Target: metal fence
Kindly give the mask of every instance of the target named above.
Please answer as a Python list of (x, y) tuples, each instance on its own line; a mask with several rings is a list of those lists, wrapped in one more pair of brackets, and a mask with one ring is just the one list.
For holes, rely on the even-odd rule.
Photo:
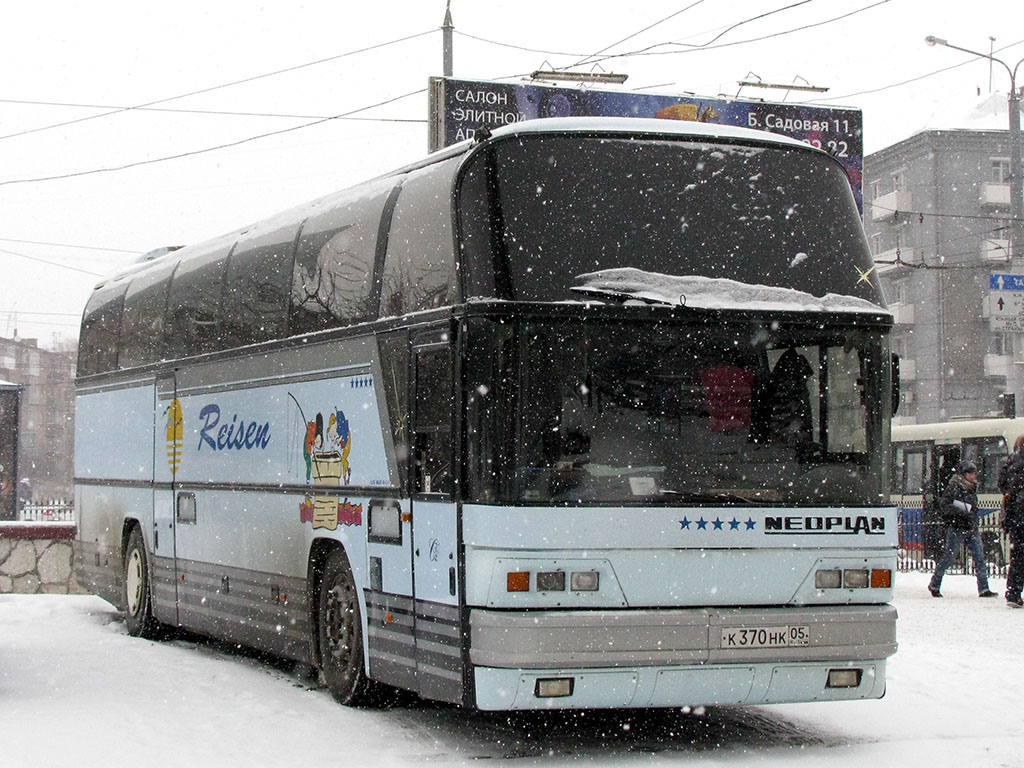
[(48, 500), (34, 500), (23, 505), (19, 511), (18, 520), (36, 522), (40, 521), (47, 522), (74, 522), (73, 502), (65, 499), (50, 499)]
[[(932, 572), (943, 553), (945, 545), (945, 527), (939, 522), (923, 522), (918, 512), (905, 518), (901, 516), (899, 522), (899, 532), (900, 548), (898, 554), (898, 571), (921, 571)], [(979, 531), (983, 544), (988, 575), (995, 577), (1005, 577), (1008, 569), (1010, 545), (1009, 539), (999, 526), (997, 514), (990, 514), (981, 519)], [(975, 574), (973, 560), (963, 546), (946, 574)]]

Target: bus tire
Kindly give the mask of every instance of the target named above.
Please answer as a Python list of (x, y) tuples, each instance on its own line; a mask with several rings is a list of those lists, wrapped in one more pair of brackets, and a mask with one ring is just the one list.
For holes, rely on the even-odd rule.
[(160, 625), (154, 617), (152, 609), (152, 597), (148, 569), (148, 561), (144, 539), (139, 528), (135, 525), (130, 532), (124, 554), (124, 594), (126, 614), (126, 623), (129, 634), (133, 636), (154, 639), (159, 636)]
[(365, 673), (362, 624), (357, 589), (347, 557), (341, 549), (333, 549), (326, 555), (318, 596), (318, 636), (321, 674), (326, 685), (335, 699), (340, 703), (351, 706), (362, 706), (373, 703), (373, 685)]

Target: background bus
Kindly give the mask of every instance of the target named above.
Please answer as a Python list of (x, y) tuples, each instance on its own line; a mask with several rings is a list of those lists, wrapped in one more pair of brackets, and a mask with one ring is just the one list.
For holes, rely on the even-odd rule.
[[(932, 568), (943, 552), (945, 534), (936, 503), (959, 461), (965, 459), (973, 461), (979, 468), (979, 503), (983, 513), (979, 524), (990, 574), (1005, 576), (1010, 542), (999, 526), (998, 515), (1004, 501), (997, 485), (999, 470), (1011, 452), (1017, 438), (1024, 434), (1024, 419), (1012, 418), (958, 420), (950, 422), (891, 426), (892, 457), (892, 499), (900, 508), (900, 569)], [(967, 558), (961, 557), (953, 568), (969, 569)]]
[(754, 131), (668, 121), (567, 119), (521, 123), (211, 242), (183, 248), (97, 286), (83, 317), (76, 406), (77, 561), (82, 582), (126, 608), (130, 632), (151, 636), (167, 625), (189, 628), (311, 663), (340, 702), (370, 702), (383, 684), (479, 709), (678, 706), (881, 697), (887, 658), (896, 651), (892, 580), (898, 535), (885, 484), (892, 369), (886, 338), (890, 327), (845, 171), (831, 156), (797, 142)]

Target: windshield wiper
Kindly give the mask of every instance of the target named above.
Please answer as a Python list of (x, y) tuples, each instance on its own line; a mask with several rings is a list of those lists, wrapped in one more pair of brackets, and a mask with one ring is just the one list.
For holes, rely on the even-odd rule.
[(661, 299), (643, 296), (627, 291), (619, 291), (611, 289), (582, 286), (571, 286), (569, 290), (582, 295), (624, 303), (628, 301), (637, 301), (648, 305), (665, 306), (682, 306), (682, 304)]
[(678, 491), (667, 489), (660, 489), (659, 493), (664, 496), (671, 496), (687, 502), (709, 503), (744, 504), (752, 504), (778, 501), (778, 493), (774, 491), (756, 491), (752, 490), (743, 492), (735, 490), (701, 491)]

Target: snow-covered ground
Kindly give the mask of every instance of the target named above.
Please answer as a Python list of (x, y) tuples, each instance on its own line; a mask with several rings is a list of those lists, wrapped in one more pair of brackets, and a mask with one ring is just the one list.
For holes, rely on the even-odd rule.
[[(978, 600), (973, 577), (947, 576), (941, 601), (926, 593), (927, 574), (899, 574), (897, 585), (899, 651), (889, 664), (888, 695), (880, 701), (709, 709), (705, 712), (645, 711), (562, 714), (488, 715), (419, 702), (391, 710), (355, 710), (341, 707), (294, 671), (192, 638), (153, 643), (128, 636), (118, 613), (97, 597), (0, 595), (0, 763), (4, 768), (77, 766), (344, 766), (477, 765), (481, 759), (513, 761), (515, 765), (554, 768), (586, 762), (609, 766), (644, 765), (767, 766), (819, 765), (882, 768), (886, 766), (1024, 766), (1021, 704), (1024, 687), (1024, 610), (1007, 609), (1003, 600)], [(993, 578), (991, 588), (1002, 591), (1003, 581)]]

